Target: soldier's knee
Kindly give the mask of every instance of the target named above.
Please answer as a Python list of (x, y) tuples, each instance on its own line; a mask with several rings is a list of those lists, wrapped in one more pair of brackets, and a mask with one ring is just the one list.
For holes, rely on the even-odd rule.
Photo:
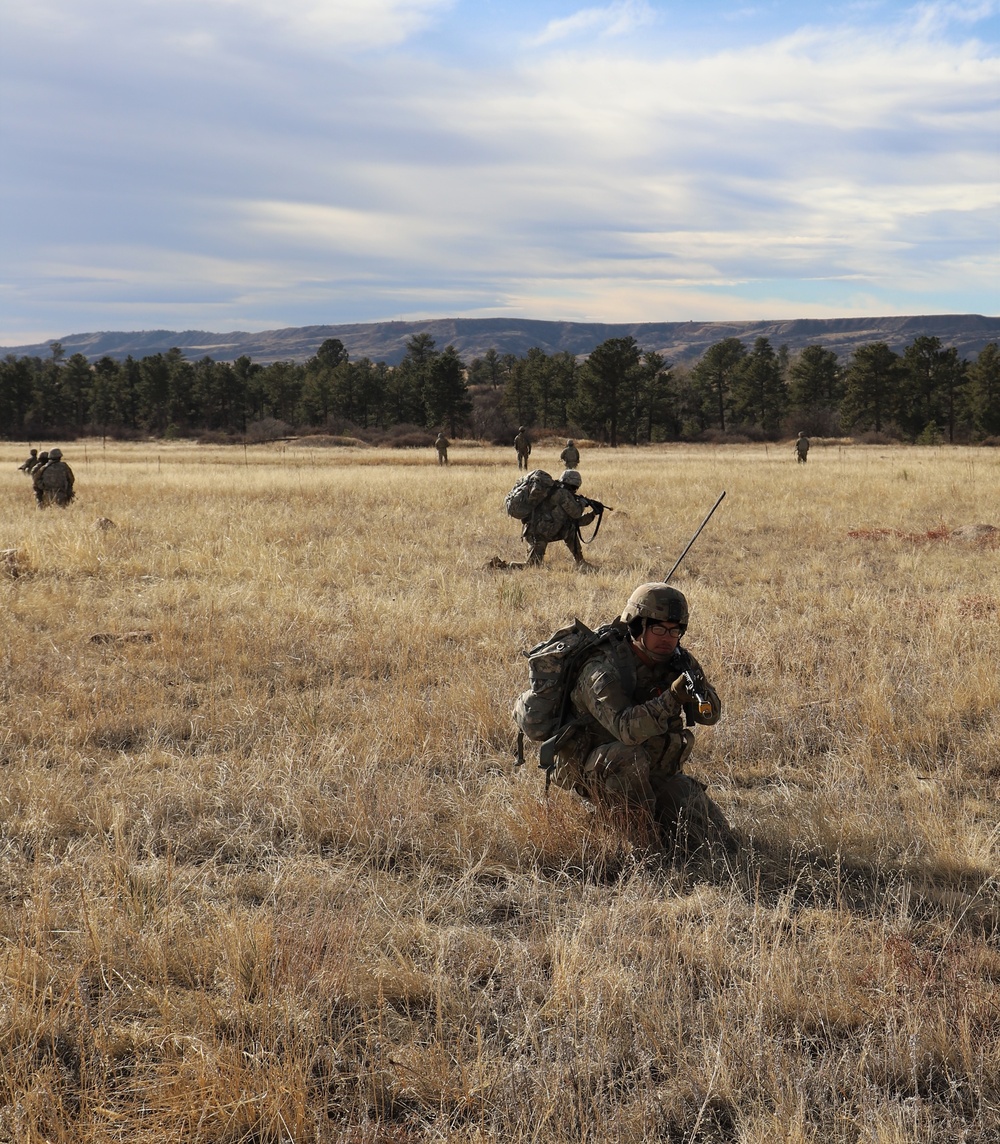
[(651, 808), (655, 800), (650, 781), (651, 759), (642, 745), (633, 746), (620, 743), (601, 744), (592, 751), (585, 762), (583, 770), (585, 783), (593, 789), (604, 792), (616, 799)]

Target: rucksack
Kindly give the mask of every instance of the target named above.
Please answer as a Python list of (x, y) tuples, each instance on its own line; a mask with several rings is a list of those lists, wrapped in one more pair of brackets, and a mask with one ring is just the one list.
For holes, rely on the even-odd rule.
[[(524, 737), (540, 743), (540, 765), (550, 773), (555, 764), (555, 752), (571, 730), (587, 720), (571, 718), (570, 697), (582, 666), (596, 648), (606, 643), (624, 646), (626, 627), (618, 620), (593, 630), (576, 618), (571, 626), (561, 629), (523, 654), (528, 660), (529, 686), (515, 701), (513, 717), (518, 727), (517, 766), (524, 763), (523, 743)], [(622, 656), (622, 665), (624, 674), (635, 671), (630, 656)]]
[(509, 516), (522, 521), (527, 520), (532, 514), (557, 488), (558, 482), (543, 470), (533, 470), (518, 481), (505, 498), (505, 507)]
[(50, 491), (65, 491), (68, 487), (68, 482), (65, 463), (61, 461), (50, 461), (43, 467), (40, 477), (40, 484), (43, 489)]

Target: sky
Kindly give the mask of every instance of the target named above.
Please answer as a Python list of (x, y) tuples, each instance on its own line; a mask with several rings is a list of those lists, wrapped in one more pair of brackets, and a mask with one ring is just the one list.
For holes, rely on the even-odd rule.
[(431, 317), (514, 317), (575, 321), (696, 321), (1000, 312), (1000, 0), (792, 2), (788, 0), (596, 0), (24, 0), (0, 0), (0, 345), (13, 346), (95, 330), (198, 329), (218, 332)]

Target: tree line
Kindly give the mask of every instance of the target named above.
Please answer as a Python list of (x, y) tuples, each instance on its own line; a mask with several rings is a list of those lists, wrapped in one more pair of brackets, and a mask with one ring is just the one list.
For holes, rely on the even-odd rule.
[(451, 344), (440, 351), (427, 333), (411, 337), (399, 365), (352, 359), (339, 339), (328, 339), (307, 362), (256, 363), (244, 355), (233, 362), (188, 361), (180, 349), (122, 361), (106, 356), (92, 364), (80, 352), (67, 357), (56, 341), (48, 358), (7, 355), (0, 364), (0, 435), (9, 439), (94, 435), (194, 436), (208, 434), (244, 439), (258, 430), (351, 433), (366, 437), (409, 428), (507, 442), (517, 425), (585, 436), (613, 445), (676, 440), (773, 439), (800, 431), (819, 436), (874, 434), (909, 441), (982, 441), (1000, 434), (1000, 349), (991, 342), (970, 362), (932, 336), (919, 336), (899, 354), (882, 341), (858, 347), (845, 362), (819, 344), (793, 355), (762, 337), (749, 346), (734, 336), (713, 344), (693, 366), (672, 365), (659, 352), (642, 350), (633, 337), (607, 339), (581, 361), (569, 352), (547, 353), (535, 347), (522, 356), (492, 350), (466, 364)]

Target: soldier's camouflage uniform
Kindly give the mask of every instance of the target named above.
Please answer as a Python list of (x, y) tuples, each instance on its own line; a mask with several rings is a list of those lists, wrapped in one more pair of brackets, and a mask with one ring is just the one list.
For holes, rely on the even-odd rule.
[(543, 560), (549, 543), (563, 541), (578, 564), (585, 563), (578, 529), (591, 524), (595, 516), (584, 500), (562, 484), (557, 484), (554, 490), (535, 510), (525, 523), (522, 537), (529, 543), (529, 553), (525, 563), (529, 566), (541, 564)]
[(567, 469), (577, 469), (580, 457), (579, 450), (573, 445), (567, 445), (560, 454), (560, 459), (564, 464)]
[(683, 773), (682, 768), (693, 748), (694, 734), (684, 723), (716, 724), (721, 716), (721, 704), (715, 689), (706, 683), (706, 696), (711, 705), (711, 714), (701, 715), (695, 703), (680, 704), (669, 687), (686, 668), (700, 675), (701, 667), (688, 651), (680, 649), (668, 663), (647, 665), (638, 658), (628, 640), (606, 644), (585, 663), (570, 697), (574, 714), (586, 721), (557, 752), (553, 781), (564, 788), (575, 790), (592, 800), (644, 812), (657, 824), (664, 842), (675, 842), (679, 821), (684, 833), (683, 843), (692, 850), (705, 841), (720, 842), (731, 849), (733, 839), (723, 813), (705, 793), (703, 785)]
[(448, 464), (448, 450), (450, 442), (440, 433), (435, 440), (435, 445), (437, 452), (439, 464)]
[(71, 467), (65, 462), (60, 459), (48, 461), (32, 471), (32, 482), (38, 504), (43, 508), (50, 503), (65, 507), (73, 500), (75, 479)]
[(807, 463), (807, 458), (810, 446), (810, 439), (803, 434), (800, 434), (795, 443), (795, 449), (798, 463)]
[(514, 445), (517, 455), (519, 469), (528, 469), (528, 460), (532, 448), (530, 440), (526, 433), (519, 432), (514, 439)]

